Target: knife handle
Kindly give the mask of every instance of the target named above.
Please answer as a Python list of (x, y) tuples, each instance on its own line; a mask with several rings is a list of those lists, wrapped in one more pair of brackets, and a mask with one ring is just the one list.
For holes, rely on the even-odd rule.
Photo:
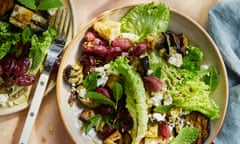
[(38, 114), (41, 103), (44, 96), (44, 93), (48, 82), (49, 76), (48, 72), (44, 71), (40, 76), (38, 81), (36, 89), (33, 96), (29, 110), (27, 116), (26, 121), (25, 121), (21, 136), (19, 142), (19, 144), (28, 144), (29, 139), (31, 134), (32, 129), (36, 119), (37, 115)]

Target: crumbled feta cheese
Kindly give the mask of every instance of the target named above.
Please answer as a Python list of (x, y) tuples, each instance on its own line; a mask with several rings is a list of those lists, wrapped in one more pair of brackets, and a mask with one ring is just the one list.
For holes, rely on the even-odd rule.
[(168, 60), (168, 64), (169, 63), (177, 67), (180, 67), (182, 65), (183, 61), (182, 59), (182, 55), (178, 53), (174, 53), (176, 54), (171, 55)]
[(149, 104), (153, 106), (157, 106), (161, 105), (161, 102), (163, 98), (163, 94), (160, 92), (153, 92), (151, 93), (152, 97), (150, 99), (149, 97), (148, 104)]
[(166, 114), (165, 116), (165, 114), (157, 113), (153, 113), (152, 115), (153, 119), (157, 120), (158, 121), (165, 121)]
[(113, 70), (113, 69), (110, 68), (110, 64), (106, 64), (106, 65), (100, 67), (96, 67), (95, 70), (96, 72), (100, 72), (99, 73), (97, 80), (97, 86), (102, 86), (106, 85), (107, 81), (108, 81), (109, 77), (111, 74), (118, 75), (118, 72)]
[(163, 105), (169, 105), (173, 103), (173, 101), (172, 96), (168, 94), (169, 95), (164, 95)]
[(200, 65), (201, 69), (208, 69), (210, 67), (207, 65), (201, 65), (201, 67)]
[(1, 106), (5, 106), (7, 102), (8, 98), (8, 94), (0, 94), (0, 104)]
[(153, 70), (149, 69), (147, 71), (147, 75), (152, 75), (153, 74)]
[(106, 69), (103, 65), (102, 67), (97, 67), (95, 70), (100, 73), (97, 78), (97, 84), (98, 88), (99, 86), (103, 86), (107, 83), (108, 79), (108, 75), (107, 74)]
[(84, 98), (86, 94), (87, 91), (86, 88), (82, 87), (83, 88), (79, 89), (79, 94), (78, 92), (79, 97), (83, 97)]

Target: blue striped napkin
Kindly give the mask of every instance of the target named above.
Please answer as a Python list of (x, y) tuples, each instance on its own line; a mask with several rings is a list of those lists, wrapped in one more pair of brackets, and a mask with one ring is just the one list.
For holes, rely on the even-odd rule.
[(213, 143), (216, 144), (240, 144), (240, 0), (223, 0), (216, 5), (209, 11), (207, 27), (206, 27), (208, 32), (211, 36), (215, 42), (219, 49), (222, 55), (227, 68), (228, 77), (229, 81), (229, 100), (228, 107), (225, 119), (222, 127), (220, 132), (216, 138)]

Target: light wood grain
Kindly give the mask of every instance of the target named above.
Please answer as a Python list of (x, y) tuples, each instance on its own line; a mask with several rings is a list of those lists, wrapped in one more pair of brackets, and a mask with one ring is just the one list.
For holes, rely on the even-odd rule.
[[(44, 99), (40, 112), (35, 123), (35, 125), (31, 135), (29, 144), (71, 144), (72, 142), (67, 133), (60, 118), (59, 113), (57, 106), (57, 102), (56, 98), (55, 89), (53, 89)], [(75, 16), (76, 22), (76, 26), (78, 30), (82, 27), (91, 19), (97, 15), (103, 12), (112, 8), (122, 6), (139, 3), (140, 2), (152, 2), (148, 0), (84, 0), (71, 0), (73, 3), (73, 12)], [(207, 15), (210, 8), (214, 5), (220, 1), (218, 0), (170, 0), (161, 0), (161, 2), (164, 2), (170, 6), (191, 17), (203, 26), (207, 20)], [(0, 143), (5, 144), (14, 144), (18, 142), (19, 136), (22, 129), (26, 114), (27, 114), (27, 110), (25, 110), (20, 112), (5, 116), (0, 116)], [(155, 2), (159, 2), (159, 0), (155, 0)]]

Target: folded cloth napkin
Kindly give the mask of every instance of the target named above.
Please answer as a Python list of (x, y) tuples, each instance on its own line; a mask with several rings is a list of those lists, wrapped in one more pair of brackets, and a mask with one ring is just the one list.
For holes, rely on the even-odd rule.
[(225, 119), (222, 127), (218, 135), (213, 143), (216, 144), (240, 144), (240, 85), (240, 0), (222, 0), (209, 11), (208, 22), (206, 28), (218, 47), (222, 55), (227, 68), (228, 77), (229, 81), (229, 99), (227, 111)]

